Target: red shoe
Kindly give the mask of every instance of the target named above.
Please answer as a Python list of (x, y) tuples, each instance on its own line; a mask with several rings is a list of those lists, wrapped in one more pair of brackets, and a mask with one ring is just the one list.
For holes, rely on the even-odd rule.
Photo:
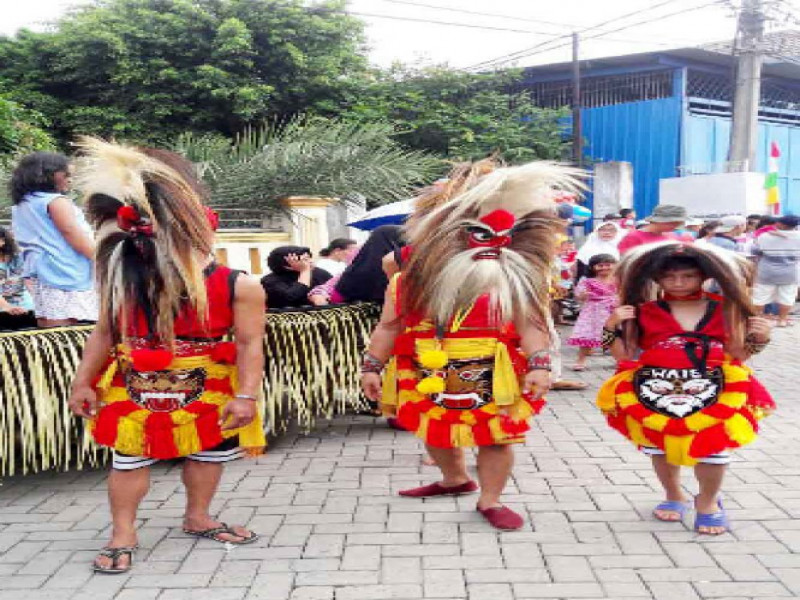
[(390, 417), (386, 419), (387, 425), (391, 428), (400, 431), (407, 431), (407, 429), (400, 424), (399, 420), (395, 417)]
[(437, 482), (432, 484), (412, 489), (404, 490), (398, 492), (400, 496), (419, 498), (446, 495), (460, 495), (474, 492), (478, 490), (478, 484), (474, 481), (469, 481), (457, 486), (446, 487)]
[(495, 528), (503, 530), (516, 530), (521, 528), (524, 524), (523, 518), (506, 506), (492, 507), (486, 509), (476, 508), (489, 523)]

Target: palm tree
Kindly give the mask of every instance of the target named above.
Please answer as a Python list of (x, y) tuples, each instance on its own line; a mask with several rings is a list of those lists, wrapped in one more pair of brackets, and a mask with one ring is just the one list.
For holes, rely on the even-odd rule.
[(408, 197), (414, 189), (428, 182), (442, 170), (443, 164), (441, 160), (423, 152), (403, 149), (394, 139), (395, 131), (388, 123), (357, 124), (318, 117), (300, 117), (281, 125), (266, 125), (256, 129), (248, 129), (231, 143), (219, 137), (187, 134), (179, 139), (176, 149), (197, 164), (201, 176), (211, 189), (213, 206), (221, 208), (249, 208), (268, 213), (281, 210), (280, 199), (296, 195), (340, 198), (344, 200), (360, 196), (365, 197), (370, 205), (378, 205)]

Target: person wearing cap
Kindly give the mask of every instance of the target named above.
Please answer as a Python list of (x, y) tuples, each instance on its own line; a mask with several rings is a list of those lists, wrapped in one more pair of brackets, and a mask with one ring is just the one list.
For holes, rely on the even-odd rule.
[(744, 232), (747, 225), (747, 221), (745, 217), (738, 215), (731, 215), (720, 218), (720, 223), (714, 231), (714, 235), (708, 240), (710, 244), (717, 246), (724, 249), (736, 252), (742, 250), (738, 239)]
[(662, 204), (656, 206), (650, 216), (646, 218), (647, 224), (639, 229), (630, 231), (620, 242), (618, 248), (621, 256), (634, 247), (646, 244), (676, 239), (675, 230), (681, 227), (687, 220), (687, 212), (684, 207), (676, 205)]
[(757, 259), (756, 278), (753, 288), (753, 302), (762, 313), (766, 305), (772, 302), (778, 302), (778, 327), (785, 327), (789, 325), (789, 313), (796, 300), (800, 281), (800, 232), (798, 228), (800, 216), (787, 215), (778, 219), (774, 229), (759, 236), (753, 246), (753, 253)]

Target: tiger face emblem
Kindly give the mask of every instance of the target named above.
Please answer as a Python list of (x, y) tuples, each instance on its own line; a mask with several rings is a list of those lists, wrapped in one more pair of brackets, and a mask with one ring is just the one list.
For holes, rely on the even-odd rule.
[(723, 383), (722, 369), (718, 367), (703, 374), (697, 369), (674, 369), (651, 367), (643, 367), (635, 374), (634, 385), (639, 401), (649, 409), (666, 416), (681, 418), (691, 415), (715, 403), (719, 396)]
[(472, 410), (487, 405), (492, 399), (492, 380), (493, 360), (464, 359), (462, 360), (451, 360), (445, 368), (445, 391), (434, 396), (430, 399), (437, 405), (450, 410)]
[(202, 368), (197, 369), (141, 372), (130, 369), (125, 373), (125, 383), (130, 399), (138, 405), (152, 412), (171, 412), (183, 408), (200, 397), (204, 390), (206, 374)]

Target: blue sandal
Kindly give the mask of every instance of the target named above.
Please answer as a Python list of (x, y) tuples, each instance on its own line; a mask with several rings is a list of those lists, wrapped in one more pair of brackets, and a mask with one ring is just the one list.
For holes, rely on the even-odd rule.
[[(720, 510), (714, 513), (706, 514), (697, 512), (695, 520), (694, 531), (702, 535), (718, 535), (730, 531), (730, 523), (726, 512), (723, 507), (721, 499), (717, 499), (717, 503)], [(720, 527), (725, 529), (719, 533), (699, 532), (699, 527)]]
[[(673, 501), (664, 501), (656, 506), (653, 510), (653, 516), (658, 520), (664, 522), (681, 522), (690, 508), (689, 504), (685, 502)], [(666, 519), (658, 516), (655, 511), (671, 511), (679, 514), (679, 519)]]

